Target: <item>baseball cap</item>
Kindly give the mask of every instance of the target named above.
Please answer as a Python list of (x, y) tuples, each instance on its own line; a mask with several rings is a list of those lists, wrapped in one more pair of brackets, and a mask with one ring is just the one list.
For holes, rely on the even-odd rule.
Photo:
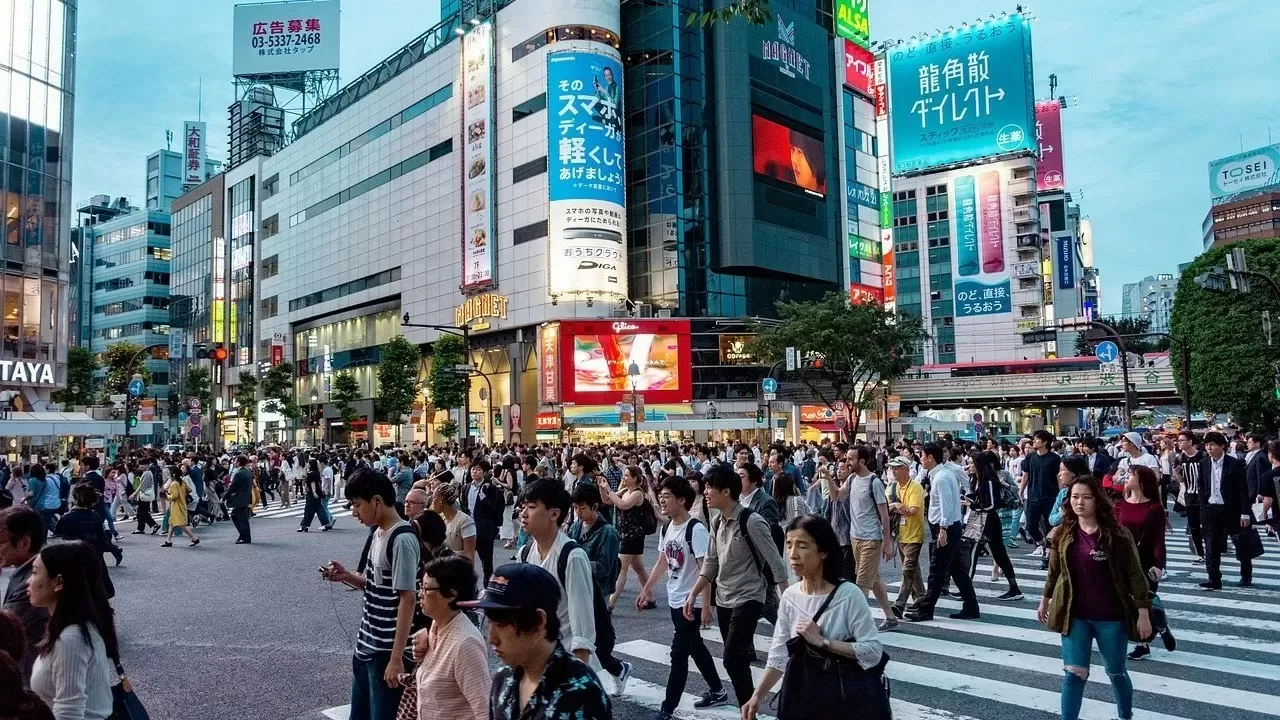
[(481, 600), (457, 603), (460, 607), (486, 610), (491, 609), (517, 609), (522, 608), (541, 609), (549, 615), (557, 613), (561, 594), (559, 583), (552, 574), (540, 566), (529, 563), (510, 563), (495, 569)]
[(909, 468), (911, 463), (908, 459), (900, 456), (896, 456), (888, 461), (888, 467), (900, 467)]
[(1128, 440), (1134, 445), (1138, 447), (1142, 447), (1142, 439), (1140, 435), (1136, 432), (1131, 431), (1124, 434), (1124, 437)]

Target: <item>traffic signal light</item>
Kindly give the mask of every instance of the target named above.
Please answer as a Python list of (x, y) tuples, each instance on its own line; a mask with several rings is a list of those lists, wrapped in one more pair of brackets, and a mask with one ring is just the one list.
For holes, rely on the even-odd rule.
[(130, 414), (127, 420), (127, 424), (129, 428), (136, 428), (138, 425), (138, 419), (136, 415)]
[(222, 344), (218, 344), (209, 352), (209, 357), (217, 362), (221, 362), (226, 360), (228, 356), (228, 351)]
[(756, 424), (763, 424), (765, 421), (765, 412), (763, 408), (758, 408), (756, 415)]
[(193, 345), (193, 354), (195, 358), (201, 360), (208, 359), (210, 351), (209, 347), (205, 344), (200, 343)]
[(499, 408), (499, 410), (492, 410), (492, 419), (494, 428), (501, 428), (503, 424), (502, 417), (502, 412)]

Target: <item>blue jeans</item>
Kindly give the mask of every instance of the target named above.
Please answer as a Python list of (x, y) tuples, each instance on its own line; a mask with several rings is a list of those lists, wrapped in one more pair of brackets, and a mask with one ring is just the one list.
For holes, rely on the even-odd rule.
[(353, 655), (352, 662), (352, 680), (350, 698), (350, 718), (365, 720), (395, 720), (398, 705), (401, 697), (402, 689), (388, 687), (383, 677), (390, 658), (390, 653), (379, 653), (368, 660), (363, 660)]
[(334, 519), (329, 508), (330, 498), (329, 496), (323, 496), (319, 502), (319, 518), (322, 525), (330, 525), (334, 524)]
[[(1069, 632), (1062, 639), (1062, 656), (1065, 672), (1062, 685), (1060, 711), (1062, 720), (1078, 720), (1091, 660), (1092, 647), (1095, 639), (1102, 658), (1104, 668), (1110, 680), (1119, 718), (1129, 720), (1132, 716), (1133, 685), (1126, 669), (1127, 631), (1125, 623), (1119, 621), (1101, 622), (1071, 618)], [(1084, 678), (1074, 672), (1072, 668), (1082, 670)]]

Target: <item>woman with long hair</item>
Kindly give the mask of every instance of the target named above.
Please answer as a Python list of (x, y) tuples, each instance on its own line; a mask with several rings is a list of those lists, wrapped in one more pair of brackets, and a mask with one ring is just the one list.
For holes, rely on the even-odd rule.
[(42, 699), (34, 692), (27, 689), (20, 661), (26, 650), (26, 636), (21, 622), (13, 612), (0, 609), (0, 718), (7, 720), (55, 720), (54, 715)]
[[(778, 616), (764, 674), (751, 697), (741, 710), (742, 720), (752, 720), (784, 674), (788, 659), (788, 642), (798, 636), (814, 647), (836, 656), (854, 659), (864, 671), (882, 667), (885, 656), (865, 594), (857, 585), (843, 578), (843, 556), (835, 531), (825, 519), (815, 515), (805, 515), (789, 521), (786, 534), (786, 556), (789, 568), (799, 581), (790, 585), (780, 598)], [(816, 623), (812, 619), (825, 603), (826, 607)], [(779, 720), (792, 720), (780, 713)]]
[(50, 613), (46, 635), (38, 649), (32, 673), (31, 686), (59, 720), (104, 720), (113, 714), (114, 662), (118, 662), (119, 653), (113, 614), (108, 602), (101, 572), (102, 563), (98, 552), (85, 543), (74, 541), (46, 544), (35, 559), (28, 587), (31, 604)]
[(190, 540), (189, 547), (199, 546), (200, 540), (189, 526), (188, 497), (194, 495), (194, 486), (186, 476), (181, 474), (174, 468), (163, 489), (169, 503), (166, 516), (168, 527), (165, 541), (160, 547), (172, 547), (172, 540), (176, 530), (181, 530)]
[[(1124, 498), (1116, 503), (1114, 509), (1117, 521), (1130, 532), (1137, 547), (1140, 560), (1152, 595), (1151, 620), (1156, 633), (1160, 635), (1167, 650), (1171, 652), (1176, 649), (1176, 640), (1168, 627), (1166, 614), (1156, 594), (1166, 568), (1165, 538), (1167, 519), (1164, 503), (1160, 496), (1161, 488), (1155, 472), (1151, 468), (1134, 465), (1127, 476)], [(1127, 657), (1131, 660), (1141, 660), (1150, 654), (1149, 642), (1144, 641), (1137, 644)]]
[(996, 599), (1008, 601), (1022, 600), (1023, 596), (1018, 585), (1014, 569), (1006, 548), (1002, 522), (997, 512), (1001, 481), (999, 475), (1001, 463), (999, 456), (995, 452), (983, 451), (971, 455), (973, 471), (972, 479), (974, 486), (969, 505), (969, 512), (985, 513), (983, 528), (983, 543), (974, 551), (970, 575), (976, 571), (978, 559), (985, 549), (1008, 582), (1008, 590)]
[(619, 490), (614, 492), (602, 476), (597, 483), (604, 503), (614, 505), (618, 512), (617, 529), (621, 537), (619, 559), (621, 568), (614, 591), (608, 599), (608, 607), (612, 609), (626, 586), (629, 571), (635, 571), (642, 586), (648, 578), (649, 571), (644, 567), (645, 534), (639, 514), (654, 511), (644, 506), (647, 494), (643, 471), (638, 465), (630, 465), (624, 470)]
[(317, 458), (311, 458), (306, 463), (306, 479), (304, 485), (304, 514), (300, 526), (295, 532), (309, 532), (312, 520), (319, 517), (323, 531), (330, 527), (324, 522), (321, 501), (323, 490), (321, 472)]
[(689, 511), (691, 516), (702, 522), (706, 527), (710, 528), (710, 520), (712, 511), (708, 508), (704, 492), (704, 477), (702, 472), (692, 470), (686, 478), (692, 487), (696, 495), (696, 498)]
[(774, 479), (773, 488), (773, 498), (783, 513), (783, 522), (786, 523), (795, 518), (810, 514), (810, 508), (804, 499), (799, 494), (794, 476), (788, 472), (782, 472)]
[(1091, 662), (1092, 647), (1096, 643), (1111, 684), (1119, 718), (1131, 719), (1133, 688), (1126, 666), (1127, 639), (1139, 642), (1153, 635), (1150, 617), (1151, 597), (1136, 546), (1130, 533), (1116, 519), (1110, 499), (1095, 477), (1085, 474), (1071, 481), (1059, 531), (1050, 544), (1048, 571), (1037, 615), (1043, 624), (1062, 635), (1062, 658), (1064, 666), (1060, 711), (1062, 720), (1078, 720)]

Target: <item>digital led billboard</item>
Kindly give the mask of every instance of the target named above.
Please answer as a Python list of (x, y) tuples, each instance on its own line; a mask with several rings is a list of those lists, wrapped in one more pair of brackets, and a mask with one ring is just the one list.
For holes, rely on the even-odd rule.
[(626, 320), (564, 321), (560, 323), (561, 394), (564, 405), (615, 404), (633, 389), (644, 394), (647, 403), (689, 403), (692, 397), (689, 325), (688, 320)]
[(812, 194), (825, 197), (827, 186), (824, 145), (821, 139), (757, 115), (752, 115), (753, 163), (755, 173), (798, 187)]
[(938, 167), (989, 157), (1036, 150), (1030, 28), (1023, 17), (1016, 14), (1005, 19), (977, 24), (889, 49), (889, 94), (892, 137), (892, 165), (894, 174), (920, 173)]

